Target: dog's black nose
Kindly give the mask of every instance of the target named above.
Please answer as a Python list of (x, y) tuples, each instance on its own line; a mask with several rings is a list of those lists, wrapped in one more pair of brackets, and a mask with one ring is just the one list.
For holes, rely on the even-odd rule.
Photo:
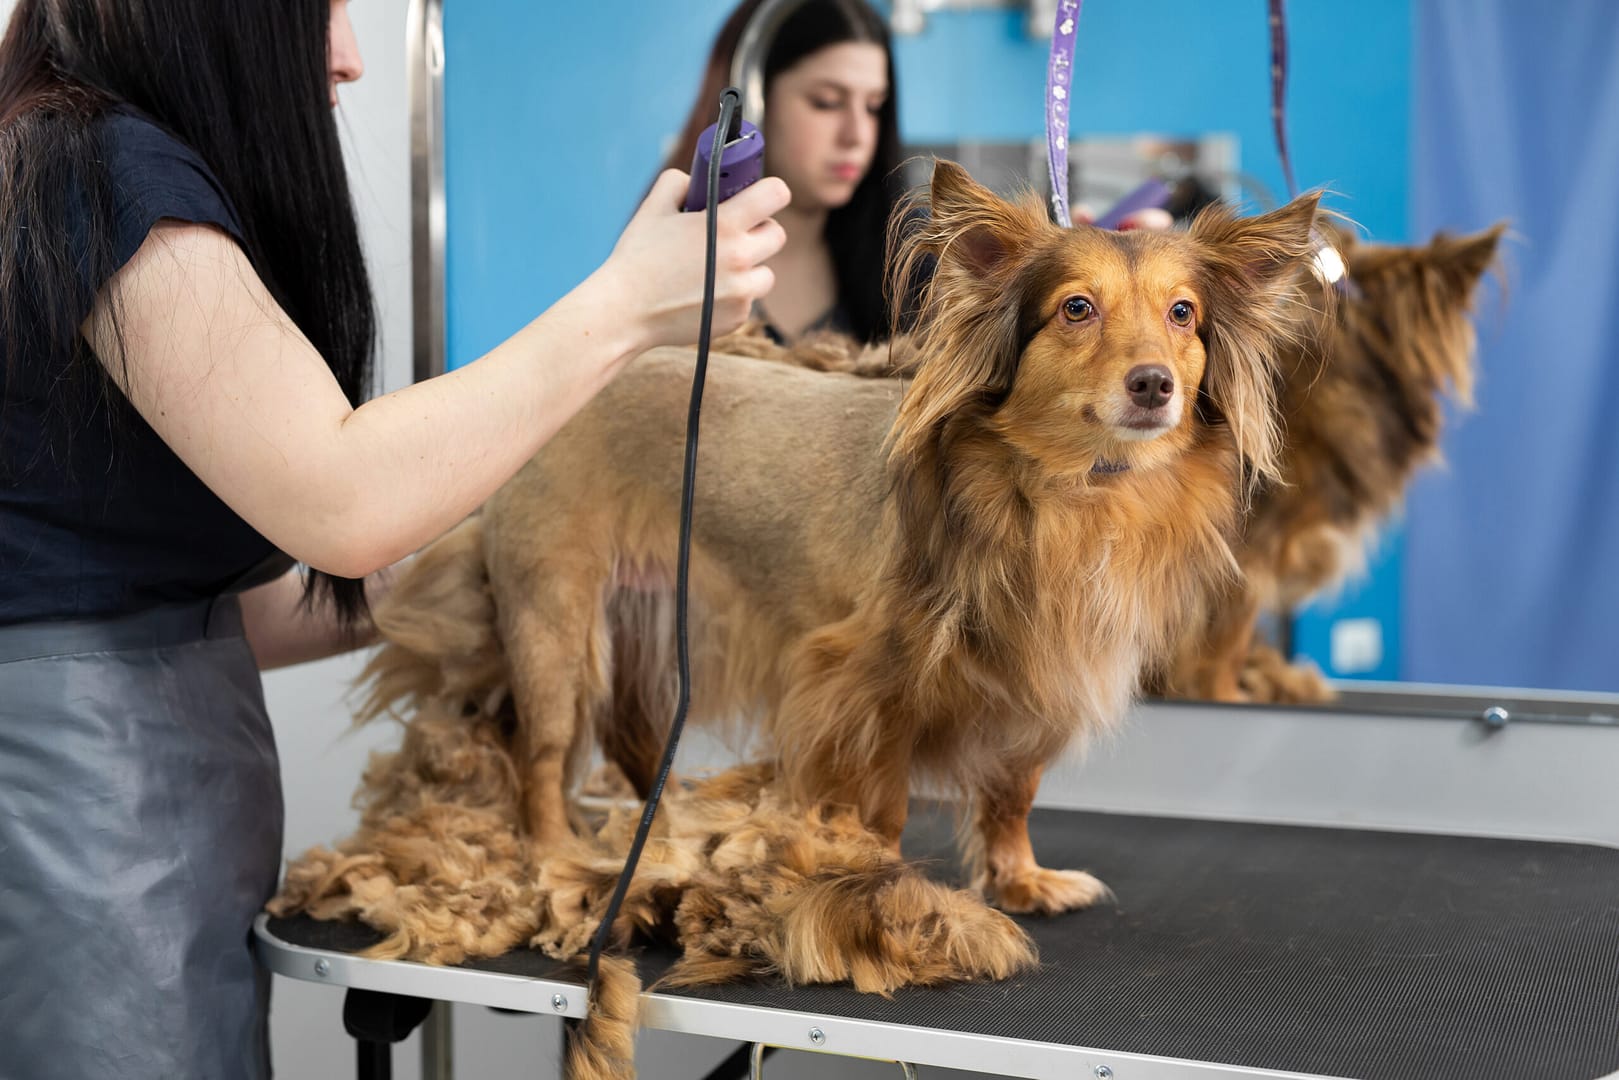
[(1171, 398), (1175, 388), (1173, 375), (1165, 366), (1156, 364), (1135, 366), (1127, 374), (1125, 380), (1126, 388), (1135, 404), (1143, 408), (1154, 409), (1164, 406)]

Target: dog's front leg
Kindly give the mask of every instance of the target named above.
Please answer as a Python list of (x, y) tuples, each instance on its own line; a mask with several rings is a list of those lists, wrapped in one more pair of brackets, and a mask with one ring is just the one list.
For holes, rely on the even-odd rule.
[(1205, 639), (1204, 675), (1199, 688), (1206, 699), (1220, 702), (1239, 703), (1249, 701), (1249, 694), (1241, 687), (1241, 678), (1252, 644), (1259, 611), (1258, 597), (1253, 588), (1238, 584), (1217, 615)]
[(908, 818), (909, 802), (910, 764), (909, 755), (897, 747), (891, 749), (885, 761), (877, 765), (863, 778), (859, 801), (862, 812), (862, 819), (868, 827), (885, 839), (891, 852), (899, 854), (901, 837)]
[(883, 638), (859, 613), (854, 617), (807, 635), (791, 663), (790, 685), (774, 717), (784, 772), (794, 797), (805, 805), (840, 805), (857, 809), (865, 826), (882, 837), (896, 855), (907, 819), (913, 746), (917, 734), (891, 699), (883, 697), (890, 657), (871, 643)]
[(908, 819), (910, 756), (904, 747), (884, 744), (868, 763), (859, 765), (834, 759), (802, 764), (797, 774), (800, 787), (814, 802), (857, 808), (864, 826), (883, 839), (894, 854), (899, 855), (901, 837)]
[(1088, 907), (1110, 893), (1105, 884), (1086, 872), (1051, 870), (1039, 866), (1032, 851), (1027, 822), (1043, 768), (1037, 765), (982, 784), (978, 792), (978, 825), (983, 844), (983, 864), (975, 885), (996, 905), (1008, 912), (1051, 914)]

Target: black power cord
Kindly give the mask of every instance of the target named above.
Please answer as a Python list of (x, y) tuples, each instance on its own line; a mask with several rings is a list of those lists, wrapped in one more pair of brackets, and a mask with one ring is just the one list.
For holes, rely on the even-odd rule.
[(656, 777), (645, 802), (643, 813), (610, 901), (592, 941), (588, 964), (589, 999), (594, 1002), (601, 954), (605, 949), (655, 817), (656, 811), (673, 763), (690, 702), (690, 675), (688, 629), (688, 579), (692, 513), (700, 413), (710, 343), (717, 258), (717, 214), (723, 148), (734, 123), (739, 124), (740, 92), (734, 86), (723, 91), (707, 174), (705, 282), (695, 366), (687, 420), (676, 583), (678, 682), (677, 707)]

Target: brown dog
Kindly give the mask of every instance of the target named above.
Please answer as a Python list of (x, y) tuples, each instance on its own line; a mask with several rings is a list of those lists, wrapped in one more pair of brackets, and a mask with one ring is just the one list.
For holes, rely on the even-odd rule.
[[(1332, 692), (1312, 667), (1287, 664), (1277, 651), (1254, 641), (1255, 622), (1262, 611), (1288, 611), (1361, 570), (1367, 543), (1396, 508), (1415, 469), (1437, 457), (1444, 394), (1470, 404), (1475, 338), (1469, 315), (1479, 279), (1493, 263), (1504, 225), (1462, 238), (1440, 235), (1423, 247), (1359, 244), (1349, 232), (1324, 225), (1347, 264), (1350, 294), (1330, 315), (1307, 317), (1301, 337), (1279, 355), (1276, 390), (1284, 433), (1278, 479), (1261, 484), (1245, 517), (1237, 553), (1244, 581), (1230, 585), (1204, 630), (1187, 638), (1165, 690), (1173, 696), (1230, 701), (1329, 701)], [(1311, 275), (1304, 284), (1319, 293), (1325, 287)]]
[[(1271, 357), (1298, 320), (1300, 266), (1311, 254), (1316, 197), (1251, 220), (1208, 212), (1183, 236), (1053, 227), (1036, 199), (1008, 204), (943, 162), (932, 177), (931, 219), (898, 243), (892, 279), (910, 281), (919, 258), (938, 259), (915, 332), (892, 346), (909, 382), (828, 374), (717, 355), (711, 360), (703, 415), (691, 567), (695, 717), (760, 716), (793, 796), (804, 802), (854, 805), (866, 823), (897, 846), (914, 780), (940, 779), (975, 800), (985, 891), (1009, 911), (1057, 911), (1089, 905), (1106, 890), (1092, 876), (1037, 866), (1025, 826), (1042, 768), (1077, 738), (1119, 720), (1145, 668), (1166, 662), (1184, 625), (1207, 618), (1210, 591), (1236, 573), (1230, 546), (1244, 477), (1274, 477), (1277, 451)], [(485, 506), (483, 552), (515, 696), (517, 757), (526, 830), (541, 847), (569, 836), (566, 794), (594, 737), (642, 788), (655, 756), (667, 685), (667, 597), (673, 581), (690, 350), (658, 349), (637, 360)]]

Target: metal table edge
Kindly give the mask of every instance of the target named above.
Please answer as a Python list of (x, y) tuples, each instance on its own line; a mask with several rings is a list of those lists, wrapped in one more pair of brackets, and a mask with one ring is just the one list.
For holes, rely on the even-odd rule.
[[(1111, 1076), (1118, 1080), (1345, 1080), (1320, 1074), (1305, 1074), (1164, 1057), (775, 1008), (713, 1001), (661, 991), (642, 994), (640, 1024), (650, 1028), (828, 1054), (1033, 1078)], [(286, 942), (269, 930), (269, 915), (261, 912), (254, 920), (254, 948), (264, 966), (276, 975), (339, 988), (356, 988), (561, 1017), (584, 1018), (588, 993), (584, 984), (401, 960), (378, 960)], [(820, 1044), (810, 1034), (819, 1031)]]
[[(1109, 1076), (1116, 1080), (1345, 1080), (1320, 1074), (1306, 1074), (1105, 1050), (1088, 1047), (841, 1017), (763, 1006), (719, 1002), (662, 993), (643, 994), (641, 1021), (646, 1027), (833, 1055), (955, 1069), (998, 1075), (1057, 1080)], [(811, 1032), (820, 1032), (817, 1043)]]
[(586, 989), (583, 984), (409, 961), (369, 959), (342, 952), (297, 945), (276, 937), (268, 928), (269, 916), (261, 912), (254, 920), (254, 946), (260, 961), (273, 973), (300, 980), (342, 987), (363, 989), (563, 1017), (582, 1018), (586, 1015)]

